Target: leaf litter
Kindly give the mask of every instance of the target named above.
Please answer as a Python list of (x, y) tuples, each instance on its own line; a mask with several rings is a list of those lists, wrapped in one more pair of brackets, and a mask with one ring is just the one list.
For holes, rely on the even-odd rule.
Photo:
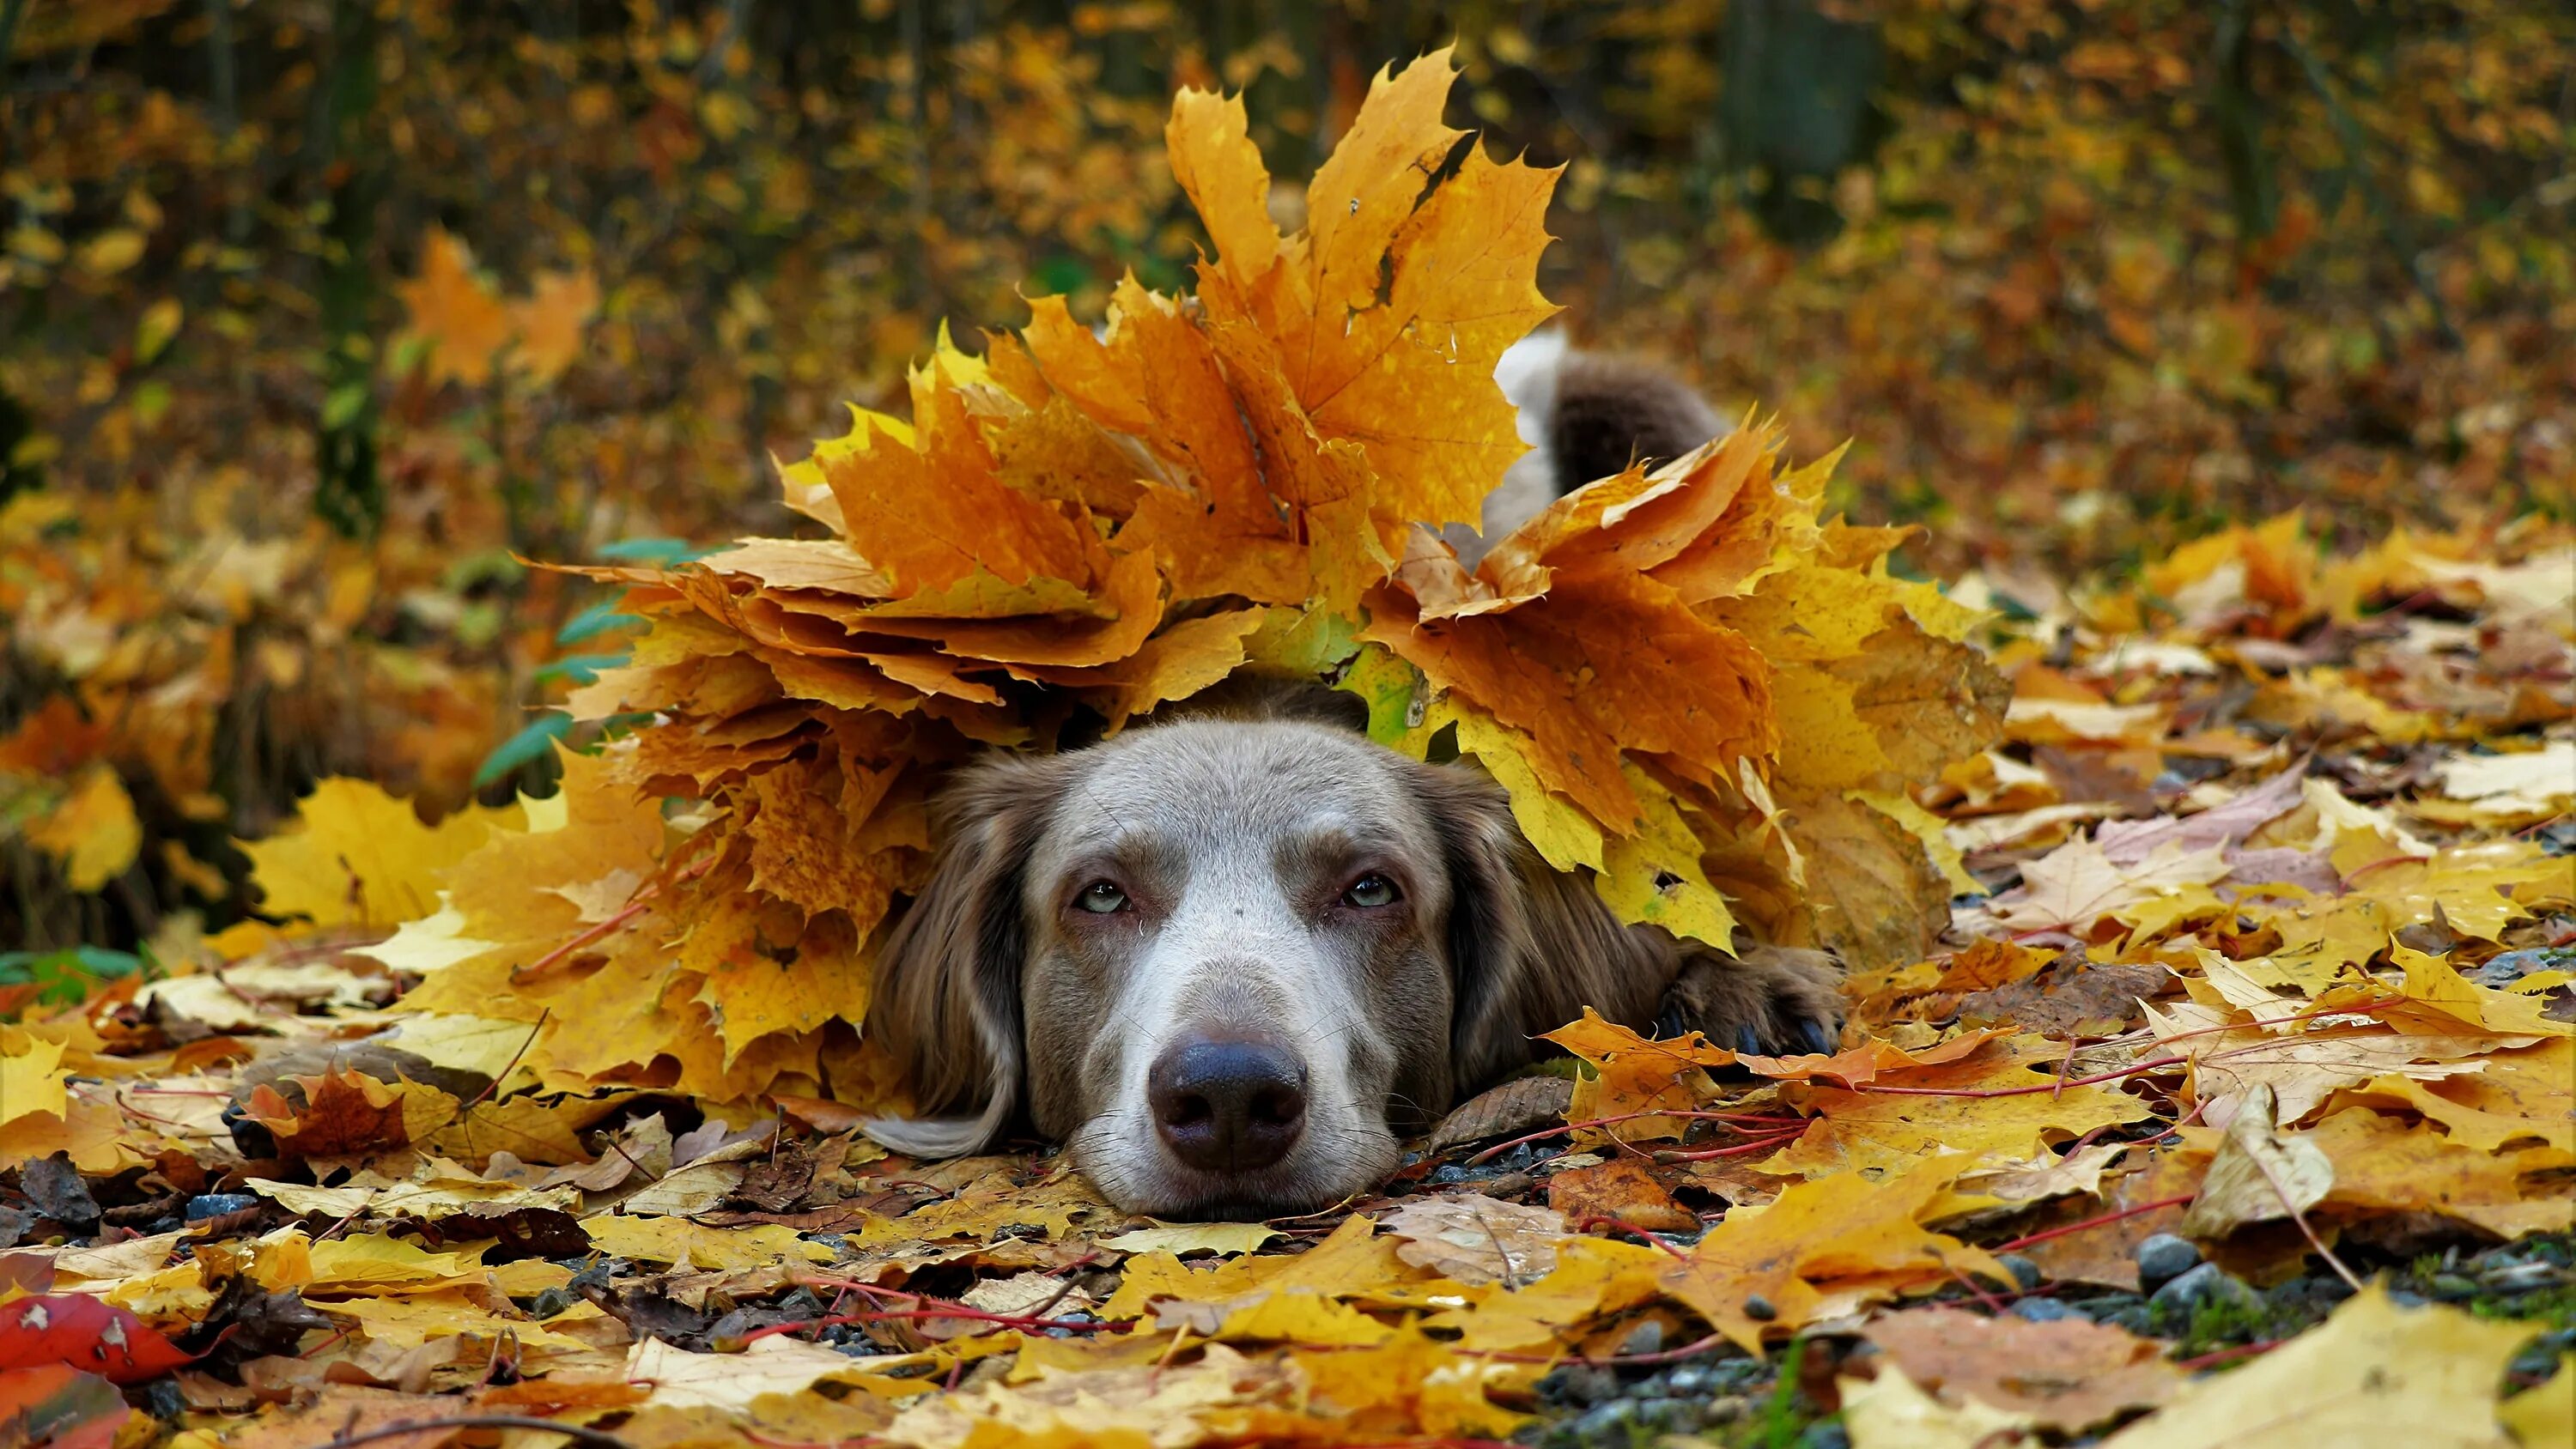
[[(2119, 1424), (2115, 1444), (2261, 1442), (2329, 1422), (2475, 1444), (2553, 1422), (2524, 1325), (2360, 1285), (2311, 1328), (2185, 1356), (2206, 1314), (2082, 1291), (2138, 1281), (2151, 1231), (2176, 1233), (2236, 1290), (2399, 1265), (2420, 1246), (2537, 1241), (2513, 1294), (2565, 1289), (2571, 1110), (2567, 972), (2493, 967), (2576, 941), (2576, 869), (2545, 827), (2572, 807), (2568, 630), (2530, 605), (2576, 543), (2544, 523), (2327, 553), (2288, 518), (2176, 553), (2132, 588), (2021, 602), (2006, 579), (1913, 584), (1886, 567), (1901, 535), (1819, 517), (1831, 459), (1794, 468), (1758, 418), (1685, 457), (1594, 483), (1466, 565), (1418, 525), (1464, 520), (1517, 445), (1492, 362), (1550, 309), (1533, 284), (1550, 171), (1499, 161), (1438, 120), (1452, 76), (1445, 52), (1384, 76), (1309, 191), (1342, 200), (1282, 236), (1239, 101), (1185, 91), (1166, 139), (1215, 245), (1188, 300), (1125, 285), (1099, 337), (1049, 302), (977, 357), (945, 345), (912, 376), (909, 419), (869, 413), (784, 472), (788, 502), (832, 537), (747, 542), (694, 565), (599, 568), (647, 631), (573, 706), (653, 723), (566, 765), (560, 793), (428, 824), (370, 784), (326, 780), (291, 827), (248, 847), (272, 922), (227, 930), (172, 975), (0, 1026), (0, 1332), (8, 1403), (59, 1442), (309, 1447), (394, 1429), (421, 1449), (547, 1423), (598, 1444), (1320, 1443), (1542, 1435), (1573, 1377), (1798, 1357), (1798, 1393), (1843, 1405), (1857, 1444), (2046, 1441)], [(867, 942), (925, 869), (927, 789), (973, 749), (1045, 746), (1075, 704), (1116, 726), (1242, 671), (1329, 678), (1360, 695), (1384, 744), (1473, 756), (1502, 781), (1531, 840), (1628, 918), (1725, 944), (1738, 926), (1845, 955), (1855, 1021), (1833, 1053), (1767, 1059), (1584, 1019), (1551, 1036), (1579, 1065), (1464, 1105), (1380, 1196), (1270, 1225), (1162, 1224), (1123, 1215), (1043, 1154), (916, 1163), (866, 1144), (855, 1123), (908, 1102), (865, 1032)], [(490, 327), (546, 367), (543, 323), (492, 303)], [(2509, 675), (2478, 646), (2510, 628)]]

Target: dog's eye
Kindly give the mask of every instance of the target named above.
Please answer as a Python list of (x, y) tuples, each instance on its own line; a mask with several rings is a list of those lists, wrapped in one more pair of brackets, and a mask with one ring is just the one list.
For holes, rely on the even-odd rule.
[(1107, 881), (1096, 881), (1085, 887), (1077, 897), (1077, 904), (1084, 911), (1096, 914), (1111, 914), (1126, 909), (1130, 903), (1127, 895), (1117, 886)]
[(1347, 888), (1343, 897), (1345, 903), (1353, 907), (1374, 908), (1389, 905), (1399, 899), (1399, 892), (1393, 883), (1382, 875), (1372, 873), (1361, 877)]

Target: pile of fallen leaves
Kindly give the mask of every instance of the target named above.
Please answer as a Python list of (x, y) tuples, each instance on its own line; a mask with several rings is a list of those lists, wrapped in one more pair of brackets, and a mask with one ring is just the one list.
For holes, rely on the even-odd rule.
[[(978, 361), (944, 348), (916, 378), (909, 422), (871, 415), (787, 474), (791, 499), (829, 538), (752, 541), (686, 568), (613, 572), (651, 628), (579, 705), (656, 721), (567, 767), (561, 793), (425, 824), (375, 786), (326, 783), (295, 830), (249, 847), (270, 917), (211, 937), (170, 976), (0, 1029), (0, 1360), (0, 1394), (37, 1439), (273, 1445), (506, 1438), (548, 1423), (600, 1446), (1461, 1441), (1534, 1431), (1570, 1385), (1699, 1372), (1695, 1427), (1772, 1431), (1708, 1386), (1790, 1345), (1777, 1401), (1838, 1410), (1857, 1445), (2050, 1442), (2116, 1426), (2124, 1447), (2369, 1431), (2462, 1443), (2564, 1443), (2570, 1373), (2515, 1358), (2537, 1328), (2403, 1300), (2368, 1279), (2424, 1252), (2567, 1231), (2571, 1218), (2575, 537), (2539, 524), (2323, 554), (2291, 519), (2184, 549), (2125, 591), (2072, 592), (2017, 574), (1933, 589), (1887, 573), (1893, 533), (1817, 521), (1821, 467), (1783, 470), (1764, 427), (1577, 494), (1466, 568), (1411, 524), (1462, 518), (1515, 444), (1490, 363), (1545, 307), (1528, 284), (1548, 174), (1488, 161), (1436, 121), (1448, 74), (1436, 60), (1385, 81), (1312, 188), (1307, 232), (1280, 236), (1235, 106), (1185, 94), (1171, 128), (1174, 162), (1219, 248), (1186, 301), (1128, 288), (1101, 338), (1052, 310)], [(1248, 670), (1332, 678), (1366, 697), (1380, 739), (1491, 769), (1538, 846), (1629, 916), (1720, 941), (1737, 920), (1847, 954), (1854, 1022), (1835, 1054), (1763, 1059), (1584, 1019), (1553, 1035), (1581, 1066), (1519, 1078), (1459, 1108), (1379, 1196), (1268, 1225), (1131, 1220), (1043, 1154), (925, 1163), (887, 1156), (852, 1130), (861, 1111), (900, 1104), (863, 1035), (867, 942), (923, 866), (922, 795), (970, 749), (1061, 744)], [(2502, 1308), (2565, 1313), (2564, 1250)], [(2321, 1328), (2257, 1335), (2292, 1291), (2332, 1310)], [(2145, 1247), (2209, 1260), (2139, 1300)]]
[[(175, 468), (155, 486), (104, 494), (26, 490), (0, 505), (0, 680), (11, 700), (0, 735), (0, 855), (15, 888), (0, 904), (0, 927), (12, 947), (117, 939), (172, 949), (161, 928), (193, 937), (197, 913), (235, 908), (230, 837), (275, 829), (301, 784), (321, 775), (356, 774), (442, 803), (460, 801), (510, 709), (507, 680), (533, 667), (547, 641), (490, 597), (495, 578), (520, 572), (503, 553), (461, 554), (419, 527), (360, 542), (269, 506), (255, 470), (274, 461), (264, 448), (239, 464)], [(522, 600), (527, 618), (541, 618), (564, 589), (547, 579)]]

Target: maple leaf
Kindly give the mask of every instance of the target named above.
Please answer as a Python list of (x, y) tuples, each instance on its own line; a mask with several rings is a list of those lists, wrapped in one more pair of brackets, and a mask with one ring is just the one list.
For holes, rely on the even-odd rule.
[(267, 1084), (254, 1088), (244, 1107), (245, 1114), (269, 1128), (283, 1153), (295, 1157), (330, 1157), (393, 1150), (424, 1139), (457, 1115), (456, 1098), (434, 1088), (407, 1082), (387, 1084), (354, 1070), (295, 1079), (305, 1098), (298, 1106)]
[(2186, 1232), (2205, 1239), (2222, 1238), (2243, 1224), (2296, 1217), (2327, 1196), (2333, 1185), (2333, 1162), (2312, 1140), (2283, 1136), (2277, 1128), (2273, 1095), (2268, 1087), (2257, 1086), (2234, 1114), (2183, 1225)]
[(433, 381), (456, 380), (470, 387), (483, 385), (492, 375), (494, 358), (509, 341), (512, 326), (508, 311), (493, 288), (474, 272), (470, 253), (463, 242), (441, 228), (432, 227), (422, 239), (420, 276), (396, 287), (408, 314), (410, 332), (431, 344), (425, 365)]
[(514, 828), (522, 818), (515, 806), (493, 811), (475, 808), (452, 812), (435, 827), (422, 824), (412, 806), (364, 780), (336, 778), (321, 781), (301, 805), (298, 828), (240, 846), (251, 858), (264, 909), (276, 916), (305, 918), (317, 926), (392, 926), (436, 911), (446, 871), (487, 843), (496, 831)]
[(96, 891), (127, 870), (140, 850), (144, 835), (131, 798), (114, 769), (101, 761), (80, 769), (58, 802), (22, 831), (29, 844), (56, 857), (62, 864), (65, 883), (76, 892)]
[(2298, 1446), (2326, 1439), (2430, 1445), (2493, 1445), (2500, 1440), (2494, 1426), (2498, 1384), (2504, 1364), (2533, 1331), (2521, 1325), (2483, 1322), (2445, 1304), (2400, 1309), (2376, 1283), (2337, 1307), (2326, 1323), (2234, 1373), (2193, 1383), (2165, 1408), (2105, 1440), (2114, 1449), (2197, 1449), (2201, 1446)]
[(1952, 1308), (1930, 1307), (1894, 1313), (1872, 1321), (1863, 1335), (1896, 1362), (1908, 1380), (1953, 1402), (1964, 1399), (2075, 1435), (2131, 1409), (2156, 1407), (2173, 1397), (2185, 1381), (2183, 1374), (2165, 1361), (2159, 1344), (2115, 1327), (2072, 1318), (2036, 1323), (2008, 1316), (1983, 1317)]
[[(2002, 1280), (2006, 1272), (1982, 1251), (1920, 1226), (1918, 1216), (1971, 1163), (1963, 1154), (1928, 1159), (1882, 1182), (1854, 1172), (1791, 1186), (1760, 1212), (1736, 1208), (1660, 1278), (1665, 1291), (1700, 1314), (1729, 1338), (1757, 1355), (1766, 1330), (1791, 1331), (1811, 1320), (1827, 1300), (1828, 1288), (1876, 1296), (1910, 1275), (1944, 1281), (1952, 1271), (1978, 1272)], [(1866, 1279), (1867, 1287), (1834, 1281)]]
[(1566, 1235), (1566, 1219), (1556, 1210), (1525, 1207), (1470, 1193), (1450, 1197), (1410, 1200), (1386, 1218), (1387, 1232), (1402, 1241), (1395, 1251), (1400, 1259), (1465, 1283), (1501, 1283), (1512, 1287), (1546, 1276), (1556, 1265), (1556, 1243)]
[(1697, 1033), (1679, 1041), (1650, 1038), (1608, 1021), (1587, 1007), (1582, 1019), (1543, 1037), (1584, 1061), (1592, 1071), (1578, 1078), (1565, 1115), (1569, 1122), (1602, 1124), (1592, 1129), (1617, 1140), (1683, 1137), (1689, 1120), (1670, 1113), (1690, 1111), (1717, 1094), (1706, 1069), (1734, 1063), (1737, 1053), (1709, 1045)]
[(510, 324), (518, 339), (510, 361), (541, 385), (553, 383), (580, 355), (584, 329), (599, 307), (599, 291), (596, 279), (587, 269), (577, 271), (541, 273), (534, 280), (530, 296), (509, 306)]
[(2100, 921), (2171, 892), (2224, 879), (2233, 870), (2216, 845), (2187, 850), (2177, 841), (2169, 841), (2127, 866), (2114, 861), (2099, 842), (2081, 838), (2023, 867), (2023, 885), (1994, 899), (1988, 908), (1998, 922), (2023, 932), (2059, 928), (2086, 934)]

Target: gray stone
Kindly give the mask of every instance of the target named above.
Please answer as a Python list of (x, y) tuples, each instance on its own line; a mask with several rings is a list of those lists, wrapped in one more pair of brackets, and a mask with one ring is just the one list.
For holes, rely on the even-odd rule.
[(1658, 1430), (1681, 1432), (1697, 1426), (1696, 1406), (1678, 1399), (1663, 1397), (1644, 1397), (1636, 1400), (1638, 1419), (1644, 1425)]
[(2229, 1303), (2247, 1309), (2259, 1308), (2264, 1301), (2253, 1288), (2219, 1269), (2215, 1264), (2204, 1263), (2168, 1281), (2149, 1297), (2149, 1306), (2186, 1317), (2203, 1304), (2212, 1302)]
[(2202, 1256), (2199, 1249), (2189, 1241), (2174, 1234), (2158, 1233), (2143, 1240), (2134, 1251), (2143, 1291), (2151, 1294), (2200, 1264)]
[(1628, 1428), (1639, 1418), (1639, 1406), (1636, 1400), (1620, 1398), (1597, 1404), (1572, 1421), (1572, 1429), (1579, 1438), (1586, 1440), (1609, 1440), (1625, 1443)]
[(1685, 1365), (1673, 1370), (1666, 1379), (1667, 1390), (1675, 1396), (1694, 1399), (1706, 1397), (1716, 1388), (1716, 1376), (1707, 1368), (1697, 1365)]
[(184, 1220), (188, 1223), (195, 1223), (257, 1207), (262, 1199), (252, 1194), (228, 1193), (198, 1195), (190, 1199), (184, 1208)]
[(2123, 1329), (2134, 1334), (2144, 1335), (2150, 1331), (2150, 1311), (2144, 1303), (2138, 1303), (2103, 1312), (2098, 1315), (2097, 1321)]
[(2436, 1274), (2431, 1278), (2428, 1286), (2435, 1297), (2447, 1301), (2464, 1301), (2475, 1296), (2479, 1286), (2472, 1280), (2458, 1273), (2445, 1272)]
[(2066, 1319), (2077, 1319), (2089, 1321), (2089, 1316), (2080, 1309), (2052, 1298), (2040, 1297), (2025, 1297), (2013, 1303), (2008, 1311), (2013, 1315), (2034, 1323), (2042, 1323)]
[(2482, 1276), (2487, 1287), (2493, 1291), (2507, 1293), (2522, 1293), (2549, 1287), (2557, 1283), (2562, 1275), (2556, 1267), (2544, 1262), (2504, 1263), (2488, 1269)]
[(1618, 1352), (1624, 1356), (1642, 1356), (1660, 1352), (1664, 1346), (1664, 1326), (1659, 1320), (1649, 1319), (1640, 1323), (1622, 1339)]
[(2003, 1254), (1996, 1260), (2009, 1271), (2020, 1289), (2028, 1291), (2038, 1288), (2045, 1280), (2045, 1273), (2035, 1261), (2019, 1254)]
[(1614, 1398), (1620, 1393), (1621, 1385), (1615, 1372), (1607, 1368), (1581, 1364), (1568, 1364), (1552, 1370), (1537, 1387), (1542, 1396), (1556, 1397), (1575, 1404), (1589, 1405)]

